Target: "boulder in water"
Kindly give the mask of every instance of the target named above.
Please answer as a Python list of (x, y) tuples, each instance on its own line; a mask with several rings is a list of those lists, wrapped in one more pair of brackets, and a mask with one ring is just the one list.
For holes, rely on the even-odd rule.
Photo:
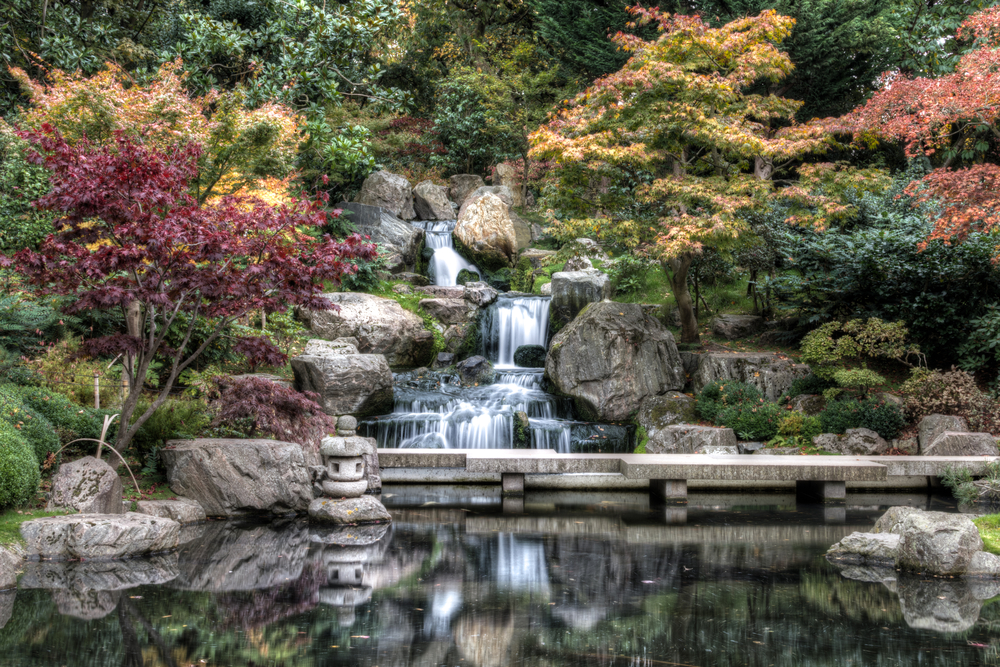
[(474, 385), (491, 384), (495, 379), (495, 372), (491, 363), (484, 357), (476, 355), (458, 363), (456, 369), (460, 376), (462, 383), (466, 385)]
[(538, 345), (522, 345), (517, 348), (514, 353), (514, 361), (515, 365), (525, 368), (542, 368), (545, 364), (546, 350), (544, 346)]
[(456, 361), (456, 356), (454, 353), (446, 352), (440, 352), (431, 367), (435, 369), (443, 369), (453, 365)]
[(968, 516), (942, 512), (915, 512), (907, 515), (902, 522), (902, 534), (896, 566), (904, 570), (939, 575), (958, 575), (965, 574), (975, 553), (983, 550), (983, 544), (977, 528)]
[(566, 324), (573, 320), (588, 304), (611, 298), (612, 290), (610, 279), (603, 273), (592, 269), (585, 271), (564, 271), (553, 274), (551, 284), (552, 301), (551, 305), (552, 317), (558, 324)]
[(483, 179), (479, 175), (465, 174), (456, 174), (449, 177), (449, 195), (452, 201), (461, 206), (470, 195), (479, 188), (485, 186)]
[(415, 314), (405, 310), (395, 301), (363, 293), (343, 292), (323, 295), (331, 302), (339, 306), (339, 310), (317, 311), (300, 310), (300, 316), (314, 335), (320, 338), (332, 340), (342, 337), (352, 337), (358, 339), (358, 351), (367, 354), (383, 354), (391, 366), (415, 366), (428, 365), (432, 360), (434, 340), (432, 333), (424, 328), (423, 320)]
[(317, 498), (310, 504), (308, 514), (313, 521), (336, 524), (362, 524), (392, 522), (392, 517), (381, 502), (372, 496), (368, 495), (359, 497), (336, 500), (329, 498)]
[(0, 546), (0, 590), (15, 588), (17, 584), (17, 573), (20, 568), (21, 562), (21, 557), (5, 547)]
[(417, 217), (424, 220), (453, 220), (455, 215), (448, 197), (448, 188), (436, 185), (429, 179), (416, 185), (413, 191), (415, 212)]
[(411, 185), (405, 177), (386, 171), (377, 171), (368, 176), (363, 183), (359, 197), (359, 203), (384, 208), (395, 216), (407, 220), (411, 220), (415, 218)]
[(26, 544), (28, 558), (65, 559), (112, 559), (125, 558), (166, 551), (179, 545), (180, 525), (173, 520), (129, 512), (124, 514), (82, 514), (39, 518), (22, 523), (20, 527), (20, 533)]
[(512, 266), (516, 251), (516, 236), (513, 224), (508, 214), (506, 206), (497, 195), (487, 194), (469, 203), (460, 214), (453, 234), (457, 249), (477, 266), (488, 271)]
[(304, 354), (292, 359), (291, 364), (295, 379), (295, 388), (299, 391), (311, 391), (319, 395), (319, 402), (326, 414), (366, 416), (391, 412), (393, 397), (393, 380), (391, 370), (383, 355), (358, 354), (354, 355), (315, 355)]
[(485, 307), (495, 302), (499, 295), (498, 291), (485, 283), (481, 282), (467, 282), (464, 286), (463, 298), (478, 307)]
[(645, 398), (684, 388), (685, 380), (683, 365), (672, 334), (656, 319), (643, 313), (639, 305), (604, 301), (592, 304), (553, 338), (546, 360), (546, 374), (561, 393), (572, 396), (584, 419), (623, 421), (636, 411)]

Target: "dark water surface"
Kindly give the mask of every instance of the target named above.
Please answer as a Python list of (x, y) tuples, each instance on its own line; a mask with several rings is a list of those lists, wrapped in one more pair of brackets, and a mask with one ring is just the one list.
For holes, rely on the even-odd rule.
[(847, 508), (796, 507), (793, 496), (692, 496), (688, 509), (651, 507), (645, 495), (617, 493), (535, 493), (507, 506), (482, 489), (437, 490), (386, 486), (383, 498), (396, 520), (390, 529), (319, 530), (301, 521), (257, 526), (218, 522), (195, 529), (202, 534), (174, 555), (124, 563), (29, 564), (15, 594), (0, 594), (0, 650), (0, 665), (18, 666), (312, 666), (357, 665), (365, 667), (644, 666), (653, 667), (865, 665), (939, 666), (1000, 665), (1000, 599), (988, 585), (915, 578), (873, 583), (847, 579), (821, 556), (832, 543), (854, 530), (868, 530), (889, 503), (949, 511), (948, 501), (930, 497), (849, 496)]

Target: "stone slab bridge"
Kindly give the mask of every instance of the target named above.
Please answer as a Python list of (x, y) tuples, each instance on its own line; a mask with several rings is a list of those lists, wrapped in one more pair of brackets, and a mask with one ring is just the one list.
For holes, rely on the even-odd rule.
[(519, 495), (524, 493), (526, 475), (558, 478), (543, 486), (550, 488), (639, 488), (647, 484), (651, 493), (664, 500), (686, 502), (689, 482), (696, 481), (700, 486), (742, 489), (793, 485), (800, 500), (833, 501), (845, 499), (847, 484), (854, 483), (869, 488), (899, 488), (929, 486), (949, 468), (966, 469), (976, 476), (996, 457), (862, 456), (777, 455), (773, 456), (739, 455), (726, 456), (689, 454), (561, 454), (551, 450), (520, 449), (514, 450), (475, 449), (378, 449), (379, 461), (384, 481), (443, 482), (501, 482), (503, 495)]

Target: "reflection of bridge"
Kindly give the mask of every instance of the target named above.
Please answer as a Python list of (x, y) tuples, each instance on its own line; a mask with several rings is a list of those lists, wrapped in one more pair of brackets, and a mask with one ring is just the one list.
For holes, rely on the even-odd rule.
[(873, 488), (926, 488), (948, 468), (966, 469), (976, 475), (996, 457), (858, 456), (747, 456), (619, 454), (559, 454), (552, 450), (379, 449), (379, 458), (384, 481), (500, 483), (505, 495), (519, 495), (527, 488), (641, 488), (647, 485), (651, 492), (665, 499), (680, 501), (686, 500), (689, 481), (701, 487), (773, 488), (794, 486), (799, 497), (825, 501), (845, 499), (847, 484)]

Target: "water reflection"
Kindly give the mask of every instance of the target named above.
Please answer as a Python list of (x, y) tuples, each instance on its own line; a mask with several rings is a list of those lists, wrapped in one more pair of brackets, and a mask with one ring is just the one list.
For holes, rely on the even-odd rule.
[(269, 526), (207, 523), (202, 536), (166, 558), (108, 563), (29, 563), (16, 594), (0, 594), (0, 663), (19, 666), (212, 665), (451, 667), (662, 665), (997, 665), (999, 583), (902, 578), (892, 570), (833, 568), (822, 556), (828, 546), (848, 533), (870, 528), (881, 507), (845, 508), (842, 524), (824, 524), (821, 512), (776, 504), (717, 509), (715, 504), (690, 502), (685, 524), (671, 524), (646, 497), (623, 494), (527, 494), (522, 515), (503, 515), (498, 502), (444, 506), (412, 489), (387, 500), (396, 522), (390, 527), (321, 529), (294, 521)]

